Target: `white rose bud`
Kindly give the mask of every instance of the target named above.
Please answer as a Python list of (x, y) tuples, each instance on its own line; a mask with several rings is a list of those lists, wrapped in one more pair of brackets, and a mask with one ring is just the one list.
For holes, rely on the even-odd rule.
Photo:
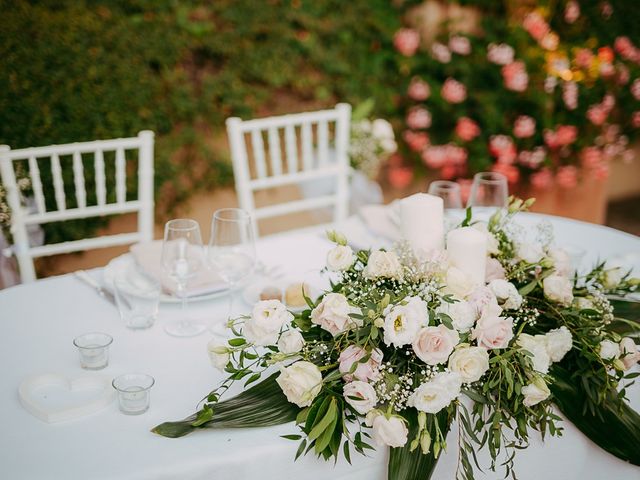
[(479, 380), (489, 368), (489, 358), (488, 351), (481, 347), (461, 347), (456, 349), (449, 359), (448, 365), (450, 370), (459, 374), (463, 383), (471, 383)]
[(281, 370), (281, 372), (276, 381), (289, 401), (301, 407), (309, 406), (322, 389), (322, 374), (316, 365), (310, 362), (304, 361), (299, 361)]
[(435, 414), (447, 406), (459, 396), (461, 392), (462, 380), (460, 374), (453, 372), (438, 372), (428, 381), (419, 386), (411, 395), (408, 400), (407, 404), (414, 407), (419, 411)]
[(355, 261), (355, 256), (353, 250), (348, 245), (339, 245), (330, 250), (327, 256), (327, 267), (333, 271), (344, 271), (351, 267)]
[(373, 420), (372, 427), (373, 431), (372, 439), (380, 446), (401, 447), (406, 444), (408, 435), (408, 429), (403, 418), (395, 415), (388, 418), (384, 415), (378, 415)]
[(356, 380), (346, 384), (343, 389), (345, 401), (355, 409), (360, 414), (365, 415), (375, 407), (378, 401), (377, 395), (374, 388), (368, 383)]
[(523, 402), (525, 406), (530, 407), (535, 405), (547, 399), (550, 395), (550, 391), (548, 387), (544, 381), (541, 377), (536, 377), (533, 382), (522, 388), (522, 393), (524, 396), (524, 400)]
[(527, 351), (533, 355), (530, 359), (534, 370), (540, 373), (546, 374), (548, 372), (551, 360), (547, 352), (545, 336), (541, 335), (537, 335), (533, 336), (528, 334), (520, 334), (516, 342), (519, 347)]
[(498, 302), (504, 310), (516, 310), (522, 305), (523, 299), (514, 285), (506, 280), (496, 279), (489, 282), (489, 287), (495, 295)]
[(543, 280), (543, 285), (544, 295), (550, 300), (566, 306), (570, 305), (573, 301), (573, 286), (571, 281), (565, 277), (557, 275), (550, 275)]
[(400, 279), (403, 275), (402, 267), (398, 258), (395, 252), (388, 252), (380, 250), (371, 253), (366, 266), (363, 271), (363, 277), (370, 279), (385, 278)]
[(619, 344), (614, 342), (610, 340), (603, 340), (600, 344), (599, 349), (599, 353), (600, 357), (604, 360), (610, 360), (618, 358), (620, 355), (620, 348)]
[(281, 328), (293, 320), (293, 316), (279, 300), (265, 300), (257, 303), (253, 308), (251, 318), (247, 319), (243, 329), (243, 333), (247, 341), (260, 346), (272, 345), (276, 343), (278, 338), (278, 334)]
[(286, 331), (282, 333), (278, 342), (278, 348), (281, 353), (288, 354), (292, 354), (297, 353), (301, 351), (305, 343), (304, 339), (300, 331), (295, 329), (291, 329)]
[(224, 345), (219, 344), (217, 340), (213, 339), (208, 343), (207, 348), (211, 364), (217, 369), (224, 372), (225, 366), (229, 363), (230, 357), (229, 349)]
[(569, 330), (565, 326), (559, 327), (561, 328), (550, 330), (545, 336), (546, 350), (552, 362), (560, 362), (564, 357), (572, 348), (572, 336)]
[(632, 338), (626, 337), (621, 340), (620, 344), (620, 350), (622, 355), (621, 359), (625, 370), (629, 370), (631, 368), (640, 361), (640, 351)]

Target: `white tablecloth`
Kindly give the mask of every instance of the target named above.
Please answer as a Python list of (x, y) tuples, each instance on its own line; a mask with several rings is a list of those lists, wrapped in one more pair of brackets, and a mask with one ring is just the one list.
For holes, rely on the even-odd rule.
[[(235, 480), (248, 478), (359, 479), (373, 480), (386, 478), (386, 453), (383, 449), (367, 458), (352, 454), (353, 467), (342, 459), (334, 466), (309, 455), (293, 463), (297, 443), (279, 437), (297, 431), (293, 424), (261, 429), (201, 431), (180, 439), (168, 439), (150, 433), (150, 428), (163, 421), (180, 419), (192, 413), (198, 403), (223, 377), (209, 365), (205, 346), (210, 337), (206, 335), (185, 339), (174, 338), (163, 333), (162, 324), (176, 317), (179, 311), (176, 305), (163, 305), (156, 325), (148, 331), (132, 332), (122, 325), (115, 309), (70, 274), (0, 291), (0, 364), (2, 371), (0, 386), (0, 477), (10, 479), (62, 478), (67, 479), (198, 479)], [(27, 413), (18, 402), (17, 387), (29, 375), (47, 372), (58, 372), (70, 376), (82, 374), (72, 339), (89, 331), (105, 331), (113, 336), (110, 365), (101, 372), (113, 377), (123, 373), (137, 371), (149, 373), (156, 378), (150, 411), (140, 416), (125, 416), (119, 412), (116, 403), (94, 415), (65, 423), (46, 424)], [(640, 469), (624, 463), (597, 448), (578, 432), (569, 422), (565, 422), (565, 436), (560, 439), (550, 439), (518, 454), (518, 471), (520, 479), (640, 479)], [(322, 267), (329, 244), (318, 232), (306, 231), (262, 239), (258, 245), (259, 258), (268, 266), (280, 264), (286, 267), (288, 278), (301, 280)], [(555, 224), (557, 241), (578, 244), (587, 250), (590, 260), (640, 252), (640, 239), (610, 229), (578, 222), (547, 217)], [(439, 463), (434, 479), (454, 478), (456, 454), (455, 430), (449, 438), (449, 449)], [(193, 315), (221, 321), (227, 309), (224, 299), (191, 305)], [(635, 409), (640, 409), (640, 389), (636, 385), (630, 392)], [(343, 229), (347, 234), (361, 228), (353, 218)], [(234, 310), (238, 313), (249, 309), (238, 297)], [(541, 215), (522, 216), (525, 223), (538, 222)], [(503, 478), (498, 473), (476, 478)]]

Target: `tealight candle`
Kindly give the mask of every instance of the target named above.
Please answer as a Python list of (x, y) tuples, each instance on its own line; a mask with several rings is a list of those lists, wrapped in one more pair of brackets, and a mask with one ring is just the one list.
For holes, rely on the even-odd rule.
[(487, 250), (487, 239), (485, 234), (472, 227), (463, 227), (450, 231), (447, 235), (447, 244), (446, 248), (450, 263), (468, 276), (474, 283), (482, 285), (485, 281), (486, 262)]
[(108, 349), (113, 340), (111, 336), (103, 333), (88, 333), (75, 338), (73, 342), (78, 349), (80, 357), (80, 362), (81, 368), (89, 370), (99, 370), (105, 368), (108, 364), (109, 355)]
[(125, 414), (130, 415), (138, 415), (147, 411), (150, 404), (150, 390), (156, 381), (150, 375), (134, 373), (132, 374), (127, 374), (117, 377), (113, 380), (112, 384), (118, 393), (120, 411)]
[(439, 250), (443, 249), (444, 233), (444, 217), (443, 198), (428, 194), (419, 193), (400, 200), (400, 224), (402, 237), (408, 241), (417, 256), (422, 257), (434, 250)]

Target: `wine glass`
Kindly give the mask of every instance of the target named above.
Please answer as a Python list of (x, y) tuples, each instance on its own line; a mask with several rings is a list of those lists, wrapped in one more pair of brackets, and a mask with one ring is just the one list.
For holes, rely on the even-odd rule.
[(175, 219), (166, 222), (162, 253), (162, 265), (167, 275), (177, 283), (177, 293), (181, 300), (181, 319), (170, 323), (165, 326), (165, 331), (172, 336), (187, 337), (199, 335), (206, 330), (206, 323), (186, 318), (186, 307), (188, 298), (186, 292), (187, 283), (202, 269), (205, 263), (205, 258), (199, 224), (193, 219)]
[[(233, 287), (253, 273), (256, 261), (253, 221), (250, 214), (244, 210), (235, 208), (225, 208), (215, 211), (212, 220), (208, 256), (212, 266), (228, 286), (229, 303), (227, 319), (231, 316), (233, 305)], [(216, 329), (212, 326), (213, 333), (219, 333)]]
[(443, 200), (444, 209), (458, 209), (462, 208), (462, 201), (460, 185), (456, 182), (444, 180), (439, 180), (431, 182), (428, 189), (428, 193), (435, 196), (441, 197)]
[(507, 206), (508, 198), (508, 188), (507, 179), (503, 174), (495, 172), (481, 172), (474, 175), (474, 177), (467, 206), (476, 207), (494, 207), (503, 208)]

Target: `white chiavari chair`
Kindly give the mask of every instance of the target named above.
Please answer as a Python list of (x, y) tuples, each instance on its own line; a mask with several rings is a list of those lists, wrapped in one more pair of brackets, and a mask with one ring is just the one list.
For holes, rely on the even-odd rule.
[[(5, 255), (16, 255), (23, 283), (36, 280), (33, 258), (153, 240), (154, 217), (153, 208), (154, 146), (154, 132), (141, 130), (137, 137), (95, 141), (10, 150), (9, 146), (0, 146), (0, 174), (7, 196), (7, 201), (12, 212), (11, 221), (12, 246), (4, 251)], [(29, 245), (28, 226), (55, 222), (128, 213), (137, 212), (138, 220), (136, 232), (109, 235), (37, 246)], [(31, 181), (35, 209), (26, 208), (17, 184), (16, 165), (22, 163)], [(132, 194), (127, 192), (128, 162), (136, 161), (137, 198), (131, 199)], [(89, 201), (85, 171), (87, 157), (93, 167), (91, 185), (95, 182), (95, 203)], [(54, 199), (45, 198), (47, 190), (43, 186), (43, 168), (50, 168)], [(115, 192), (108, 192), (107, 177), (108, 172), (113, 172)], [(74, 185), (65, 185), (65, 172), (70, 171)]]
[[(298, 212), (332, 208), (332, 223), (344, 220), (348, 214), (350, 168), (348, 155), (350, 132), (351, 106), (342, 102), (333, 109), (278, 116), (244, 121), (236, 117), (228, 118), (226, 122), (233, 164), (236, 190), (241, 208), (251, 213), (255, 223), (255, 232), (259, 233), (257, 221), (269, 218)], [(287, 185), (300, 185), (310, 182), (336, 182), (331, 193), (314, 197), (294, 200), (256, 208), (255, 195), (257, 191), (276, 188)]]

